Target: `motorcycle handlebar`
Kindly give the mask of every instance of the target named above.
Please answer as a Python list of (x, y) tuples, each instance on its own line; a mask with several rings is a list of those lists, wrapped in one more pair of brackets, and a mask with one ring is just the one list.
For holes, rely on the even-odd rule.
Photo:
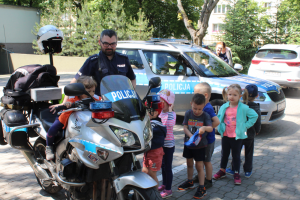
[(62, 110), (73, 108), (75, 108), (75, 103), (72, 103), (71, 107), (68, 108), (65, 106), (64, 105), (55, 107), (55, 111), (58, 112)]

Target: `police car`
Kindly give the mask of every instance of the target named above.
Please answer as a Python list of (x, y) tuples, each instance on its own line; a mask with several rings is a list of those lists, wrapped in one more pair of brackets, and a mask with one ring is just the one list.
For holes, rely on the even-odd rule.
[(243, 88), (249, 84), (254, 84), (258, 86), (259, 90), (259, 95), (256, 99), (255, 103), (260, 103), (262, 124), (266, 124), (274, 122), (283, 118), (286, 105), (285, 96), (279, 85), (273, 82), (241, 74), (237, 72), (242, 69), (242, 65), (236, 64), (233, 69), (226, 63), (219, 58), (211, 51), (201, 47), (189, 44), (185, 41), (177, 40), (169, 40), (165, 41), (118, 41), (117, 52), (127, 55), (129, 59), (136, 76), (137, 92), (140, 96), (145, 96), (150, 78), (159, 76), (162, 81), (162, 85), (160, 89), (170, 89), (176, 94), (174, 109), (178, 115), (184, 115), (185, 111), (190, 109), (190, 103), (193, 93), (193, 89), (195, 85), (201, 82), (208, 82), (212, 88), (212, 93), (210, 101), (216, 112), (218, 112), (219, 108), (223, 103), (222, 96), (222, 92), (223, 88), (235, 83), (239, 84)]

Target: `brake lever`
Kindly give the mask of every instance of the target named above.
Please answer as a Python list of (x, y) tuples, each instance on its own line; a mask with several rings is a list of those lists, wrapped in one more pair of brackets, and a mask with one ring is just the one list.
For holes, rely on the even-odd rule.
[(76, 111), (81, 111), (84, 109), (82, 108), (72, 108), (70, 109), (61, 111), (56, 114), (59, 115), (60, 115), (65, 112)]

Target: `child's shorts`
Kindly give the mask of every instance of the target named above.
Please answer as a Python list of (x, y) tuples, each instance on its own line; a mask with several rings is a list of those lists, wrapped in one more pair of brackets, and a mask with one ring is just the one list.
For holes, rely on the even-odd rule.
[(211, 159), (214, 151), (214, 147), (215, 141), (212, 143), (207, 145), (207, 147), (205, 147), (205, 158), (204, 162), (211, 162)]
[(147, 167), (148, 168), (152, 171), (159, 171), (161, 169), (162, 161), (164, 153), (163, 148), (161, 147), (156, 149), (150, 150), (144, 154), (143, 163), (143, 167)]
[(184, 145), (183, 157), (189, 159), (193, 158), (196, 161), (204, 161), (205, 159), (205, 148), (195, 149), (190, 149), (185, 146)]

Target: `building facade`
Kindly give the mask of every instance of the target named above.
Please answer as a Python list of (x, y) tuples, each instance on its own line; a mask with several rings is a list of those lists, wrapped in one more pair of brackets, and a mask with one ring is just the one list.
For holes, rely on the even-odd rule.
[[(215, 44), (215, 43), (220, 41), (220, 36), (222, 36), (222, 27), (221, 25), (225, 23), (226, 14), (232, 3), (232, 1), (230, 0), (220, 0), (212, 12), (209, 21), (209, 25), (207, 31), (207, 33), (203, 40), (204, 44), (209, 45)], [(280, 0), (254, 0), (256, 1), (262, 6), (266, 8), (267, 8), (266, 14), (270, 15), (274, 15), (277, 11), (278, 5), (280, 4)]]

